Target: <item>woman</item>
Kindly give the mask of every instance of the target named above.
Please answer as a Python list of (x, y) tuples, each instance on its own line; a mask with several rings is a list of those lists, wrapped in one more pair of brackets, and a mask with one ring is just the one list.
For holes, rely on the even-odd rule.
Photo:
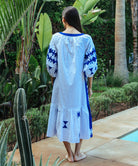
[[(47, 136), (49, 137), (58, 136), (59, 141), (63, 142), (67, 151), (67, 159), (71, 162), (78, 161), (85, 158), (86, 154), (80, 153), (81, 144), (83, 139), (88, 139), (92, 137), (92, 121), (89, 104), (88, 97), (88, 91), (89, 93), (89, 98), (92, 94), (92, 78), (97, 69), (97, 61), (95, 48), (92, 39), (89, 35), (82, 33), (79, 15), (77, 9), (71, 6), (65, 8), (62, 14), (62, 21), (66, 31), (56, 33), (52, 37), (49, 47), (47, 57), (47, 69), (50, 75), (55, 79), (53, 87), (52, 98), (49, 119), (48, 125)], [(75, 147), (75, 151), (73, 154), (70, 143), (76, 143)], [(86, 80), (88, 77), (88, 90), (87, 87)]]

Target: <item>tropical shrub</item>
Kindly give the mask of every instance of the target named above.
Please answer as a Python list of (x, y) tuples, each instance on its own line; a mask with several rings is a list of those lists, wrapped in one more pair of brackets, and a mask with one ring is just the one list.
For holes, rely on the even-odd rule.
[(101, 96), (100, 96), (93, 98), (93, 96), (90, 100), (90, 105), (92, 112), (92, 116), (96, 118), (94, 119), (97, 119), (99, 114), (100, 114), (101, 111), (104, 112), (105, 115), (109, 115), (111, 108), (110, 110), (110, 105), (112, 101), (109, 97)]
[(103, 98), (105, 95), (105, 97), (109, 97), (111, 99), (112, 103), (116, 103), (125, 102), (127, 100), (125, 96), (124, 91), (122, 88), (118, 89), (119, 88), (111, 88), (113, 89), (108, 89), (108, 90), (102, 93)]
[(138, 82), (132, 82), (128, 84), (127, 84), (122, 87), (124, 91), (124, 93), (127, 98), (127, 102), (129, 102), (130, 106), (133, 106), (138, 105)]

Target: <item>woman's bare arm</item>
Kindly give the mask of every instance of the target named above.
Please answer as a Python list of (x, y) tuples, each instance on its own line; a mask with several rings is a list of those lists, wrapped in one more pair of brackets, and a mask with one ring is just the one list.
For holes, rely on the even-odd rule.
[(88, 89), (89, 97), (91, 97), (93, 92), (92, 91), (92, 85), (93, 77), (88, 77)]

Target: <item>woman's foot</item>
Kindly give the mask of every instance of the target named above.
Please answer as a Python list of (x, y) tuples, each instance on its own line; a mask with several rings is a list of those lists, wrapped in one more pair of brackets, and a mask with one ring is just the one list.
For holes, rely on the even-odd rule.
[(76, 155), (74, 153), (74, 161), (76, 161), (76, 162), (86, 158), (87, 157), (84, 153), (80, 153)]
[(65, 155), (67, 156), (65, 158), (70, 162), (74, 162), (74, 158), (72, 153), (72, 156)]

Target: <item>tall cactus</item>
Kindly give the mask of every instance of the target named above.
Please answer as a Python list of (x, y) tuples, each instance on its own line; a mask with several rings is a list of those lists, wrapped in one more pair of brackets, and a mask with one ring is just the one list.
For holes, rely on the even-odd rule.
[(18, 142), (19, 149), (21, 158), (21, 165), (24, 166), (33, 166), (33, 157), (31, 144), (31, 140), (30, 135), (28, 122), (27, 118), (25, 114), (26, 114), (27, 106), (26, 101), (26, 97), (25, 92), (23, 88), (19, 88), (16, 92), (14, 100), (14, 108), (13, 106), (14, 112), (15, 122), (16, 130), (16, 134)]

